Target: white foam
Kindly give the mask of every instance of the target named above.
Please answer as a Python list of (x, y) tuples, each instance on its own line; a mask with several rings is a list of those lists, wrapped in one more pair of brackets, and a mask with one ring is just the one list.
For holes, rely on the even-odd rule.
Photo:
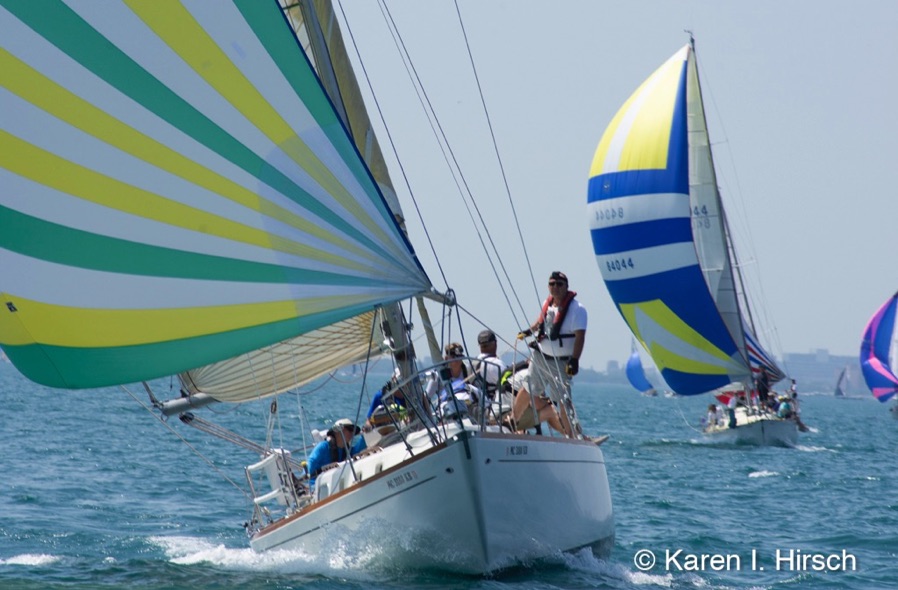
[(370, 561), (372, 556), (358, 551), (358, 547), (349, 548), (339, 547), (325, 556), (314, 556), (299, 550), (270, 550), (260, 553), (248, 547), (235, 548), (213, 543), (201, 538), (175, 536), (151, 537), (151, 542), (161, 547), (172, 562), (179, 565), (210, 564), (227, 569), (332, 576), (336, 575), (362, 581), (371, 579), (370, 573), (364, 571), (364, 565)]
[(768, 477), (772, 477), (780, 475), (780, 473), (773, 471), (762, 470), (760, 471), (753, 472), (748, 475), (748, 477), (753, 478)]
[(672, 574), (668, 573), (661, 575), (638, 571), (632, 571), (619, 564), (610, 563), (595, 556), (590, 549), (583, 549), (575, 553), (564, 554), (563, 559), (566, 565), (572, 569), (576, 569), (593, 573), (606, 577), (621, 580), (630, 584), (642, 586), (642, 585), (664, 587), (672, 587), (674, 579)]
[(819, 452), (826, 451), (835, 453), (836, 451), (825, 447), (811, 446), (802, 445), (798, 445), (794, 447), (794, 448), (800, 451), (809, 452)]
[(61, 558), (57, 556), (42, 554), (23, 554), (4, 559), (0, 559), (0, 565), (13, 565), (36, 566), (46, 566), (58, 562)]

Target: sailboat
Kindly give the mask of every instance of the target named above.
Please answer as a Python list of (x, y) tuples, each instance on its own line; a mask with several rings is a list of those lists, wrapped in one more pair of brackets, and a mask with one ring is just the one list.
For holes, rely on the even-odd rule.
[(769, 354), (760, 346), (718, 188), (702, 100), (693, 41), (689, 41), (644, 82), (615, 115), (598, 144), (590, 174), (588, 202), (591, 235), (597, 262), (611, 298), (634, 336), (649, 353), (667, 384), (680, 396), (727, 391), (746, 391), (746, 406), (737, 408), (734, 427), (722, 426), (708, 431), (743, 443), (793, 445), (797, 439), (797, 424), (768, 412), (765, 404), (748, 403), (757, 380), (772, 385), (786, 376)]
[(644, 395), (650, 397), (655, 397), (658, 395), (656, 389), (646, 377), (641, 358), (634, 339), (631, 348), (631, 353), (626, 365), (626, 374), (629, 381), (633, 387)]
[(844, 387), (846, 380), (847, 371), (847, 367), (843, 368), (838, 377), (834, 392), (834, 396), (841, 398), (845, 397), (845, 392)]
[[(339, 539), (365, 533), (365, 550), (395, 566), (482, 574), (583, 547), (606, 554), (614, 538), (612, 505), (602, 449), (581, 434), (568, 437), (509, 433), (484, 413), (441, 416), (422, 390), (425, 382), (443, 385), (444, 366), (421, 367), (404, 304), (419, 306), (432, 359), (441, 359), (440, 344), (425, 314), (424, 298), (452, 306), (454, 294), (437, 292), (414, 252), (330, 2), (279, 3), (252, 0), (71, 3), (47, 4), (1, 0), (0, 5), (0, 260), (0, 345), (18, 370), (37, 384), (74, 390), (143, 383), (157, 412), (239, 445), (231, 460), (245, 463), (250, 512), (246, 527), (250, 546), (257, 551), (288, 549), (315, 555), (331, 551)], [(294, 442), (301, 441), (300, 425), (279, 414), (277, 397), (356, 362), (366, 368), (375, 357), (387, 357), (395, 368), (395, 387), (409, 392), (409, 411), (390, 415), (391, 428), (377, 430), (363, 453), (326, 466), (312, 487), (291, 444), (273, 444), (272, 429), (282, 426)], [(202, 419), (204, 405), (260, 402), (268, 413), (264, 444)], [(153, 389), (153, 379), (177, 375), (176, 397), (167, 400)]]
[[(859, 356), (864, 380), (876, 399), (883, 403), (893, 399), (898, 391), (898, 332), (898, 322), (896, 322), (896, 309), (898, 309), (898, 292), (885, 302), (870, 319), (864, 330)], [(890, 409), (893, 417), (898, 418), (898, 406), (893, 405)]]

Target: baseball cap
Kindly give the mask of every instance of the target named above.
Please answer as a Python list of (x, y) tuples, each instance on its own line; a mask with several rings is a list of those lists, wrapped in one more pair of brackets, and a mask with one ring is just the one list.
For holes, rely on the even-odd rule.
[(564, 282), (567, 283), (569, 282), (567, 277), (563, 272), (559, 271), (553, 271), (550, 276), (550, 280), (559, 280)]
[(478, 344), (484, 344), (492, 342), (496, 342), (497, 339), (495, 333), (492, 331), (487, 329), (480, 332), (477, 338)]
[(354, 424), (351, 420), (345, 418), (336, 421), (331, 429), (335, 431), (345, 428), (352, 428), (355, 434), (357, 434), (361, 431), (360, 427)]

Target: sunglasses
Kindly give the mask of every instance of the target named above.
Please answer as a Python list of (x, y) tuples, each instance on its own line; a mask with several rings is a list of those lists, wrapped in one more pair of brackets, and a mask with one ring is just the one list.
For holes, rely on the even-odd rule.
[(566, 282), (560, 281), (549, 281), (548, 284), (550, 286), (562, 286), (567, 284)]

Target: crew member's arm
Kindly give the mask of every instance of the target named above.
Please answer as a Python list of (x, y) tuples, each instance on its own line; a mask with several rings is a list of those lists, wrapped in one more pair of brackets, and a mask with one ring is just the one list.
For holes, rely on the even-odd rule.
[(567, 364), (566, 371), (568, 375), (573, 376), (579, 372), (579, 361), (585, 341), (585, 337), (586, 330), (574, 330), (574, 341), (572, 354)]

